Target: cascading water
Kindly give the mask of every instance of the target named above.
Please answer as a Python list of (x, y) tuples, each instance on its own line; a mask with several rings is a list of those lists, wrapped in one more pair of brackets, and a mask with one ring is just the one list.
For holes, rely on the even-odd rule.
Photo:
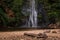
[[(25, 23), (24, 25), (23, 23), (23, 27), (27, 28), (25, 27), (32, 28), (38, 28), (41, 26), (46, 27), (48, 24), (48, 18), (47, 20), (48, 16), (47, 17), (46, 12), (43, 7), (43, 4), (39, 3), (40, 2), (36, 3), (36, 0), (26, 0), (25, 4), (24, 2), (25, 5), (23, 7), (22, 12), (26, 17), (25, 21), (24, 19)], [(42, 25), (39, 25), (38, 23), (38, 27), (37, 26), (37, 12), (40, 13), (41, 13), (42, 17), (42, 19), (43, 20), (39, 21), (38, 22), (41, 22)], [(37, 7), (36, 9), (36, 5), (37, 3)], [(28, 14), (28, 16), (25, 15)], [(36, 10), (37, 8), (37, 11)], [(39, 20), (39, 19), (38, 18), (38, 20)]]
[(22, 12), (25, 16), (27, 12), (27, 14), (29, 14), (26, 21), (25, 25), (23, 27), (29, 26), (27, 27), (29, 28), (33, 27), (36, 28), (37, 26), (37, 14), (36, 10), (35, 6), (36, 8), (35, 0), (26, 0), (28, 1), (24, 3), (25, 5), (23, 7)]
[(28, 26), (29, 27), (37, 27), (37, 13), (35, 7), (35, 0), (30, 0), (31, 5), (30, 9), (31, 9), (29, 17)]

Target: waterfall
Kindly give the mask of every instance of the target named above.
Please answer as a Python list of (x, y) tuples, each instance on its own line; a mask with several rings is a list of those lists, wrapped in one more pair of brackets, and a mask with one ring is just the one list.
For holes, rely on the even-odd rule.
[(26, 0), (28, 1), (24, 3), (25, 5), (23, 7), (22, 12), (24, 15), (29, 14), (27, 18), (25, 19), (27, 19), (25, 25), (24, 23), (23, 27), (33, 28), (32, 27), (36, 28), (37, 26), (37, 16), (36, 7), (35, 9), (36, 5), (35, 0)]
[(28, 26), (29, 27), (37, 27), (37, 14), (35, 6), (35, 0), (30, 0), (31, 5), (30, 3), (31, 7), (29, 8), (31, 9), (29, 17)]
[[(26, 23), (23, 25), (24, 27), (28, 27), (28, 28), (37, 28), (41, 26), (46, 27), (48, 25), (48, 17), (44, 8), (43, 8), (43, 4), (38, 2), (38, 3), (36, 3), (36, 0), (28, 0), (24, 3), (25, 5), (23, 6), (23, 9), (22, 12), (26, 16), (26, 19), (25, 20), (26, 20)], [(37, 24), (37, 12), (42, 14), (41, 15), (42, 15), (42, 20), (41, 23), (43, 25)], [(26, 14), (28, 14), (28, 16), (26, 16)], [(38, 10), (36, 11), (36, 9)], [(36, 5), (37, 5), (37, 8)], [(37, 26), (39, 26), (37, 27)], [(39, 19), (38, 19), (39, 20)], [(39, 21), (38, 22), (39, 22)]]

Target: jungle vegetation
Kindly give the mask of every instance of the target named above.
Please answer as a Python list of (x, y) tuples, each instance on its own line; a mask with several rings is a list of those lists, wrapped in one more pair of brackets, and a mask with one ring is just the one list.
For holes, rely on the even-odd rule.
[[(22, 13), (22, 8), (25, 7), (25, 4), (27, 2), (27, 0), (0, 0), (0, 26), (1, 28), (8, 27), (9, 28), (9, 27), (19, 27), (22, 26), (25, 23), (26, 18), (29, 14), (27, 14), (25, 15)], [(56, 24), (57, 22), (60, 22), (60, 0), (36, 0), (36, 5), (38, 6), (36, 7), (39, 15), (38, 15), (38, 18), (39, 20), (38, 20), (38, 25), (40, 25), (42, 21), (44, 21), (44, 15), (43, 14), (47, 14), (47, 15), (45, 15), (46, 16), (49, 18), (45, 20), (48, 20), (48, 22), (49, 24), (48, 25), (52, 24), (53, 23), (53, 24)], [(39, 10), (39, 8), (43, 7), (44, 10), (44, 13), (42, 14)], [(40, 5), (42, 5), (41, 7)], [(60, 28), (58, 27), (58, 28)], [(42, 14), (42, 15), (41, 14)]]

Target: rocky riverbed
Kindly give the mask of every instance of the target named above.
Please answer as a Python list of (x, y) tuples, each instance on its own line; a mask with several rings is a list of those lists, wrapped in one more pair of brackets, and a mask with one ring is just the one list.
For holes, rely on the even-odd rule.
[(55, 30), (35, 30), (23, 31), (18, 31), (6, 32), (0, 32), (0, 40), (60, 40), (60, 30), (56, 29), (57, 30), (53, 29)]

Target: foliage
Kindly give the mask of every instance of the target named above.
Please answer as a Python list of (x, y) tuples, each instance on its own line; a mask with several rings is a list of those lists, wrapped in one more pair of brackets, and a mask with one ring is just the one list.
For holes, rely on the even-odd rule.
[[(22, 11), (22, 8), (24, 4), (24, 0), (1, 0), (6, 3), (7, 6), (12, 9), (15, 15), (15, 17), (12, 18), (9, 18), (7, 16), (3, 9), (0, 7), (0, 17), (2, 18), (0, 20), (3, 20), (4, 25), (8, 25), (8, 23), (10, 23), (10, 22), (15, 22), (15, 24), (13, 25), (18, 26), (18, 24), (21, 25), (21, 23), (24, 22), (21, 20), (24, 19), (25, 20), (24, 18), (26, 18), (26, 16), (24, 16), (21, 11)], [(60, 0), (37, 0), (37, 3), (42, 4), (43, 5), (43, 9), (45, 9), (46, 13), (47, 13), (48, 19), (54, 16), (55, 18), (57, 18), (58, 20), (60, 20)], [(39, 19), (42, 19), (42, 15), (40, 14), (38, 16)], [(25, 14), (28, 15), (28, 14)], [(22, 18), (23, 17), (23, 18)]]

